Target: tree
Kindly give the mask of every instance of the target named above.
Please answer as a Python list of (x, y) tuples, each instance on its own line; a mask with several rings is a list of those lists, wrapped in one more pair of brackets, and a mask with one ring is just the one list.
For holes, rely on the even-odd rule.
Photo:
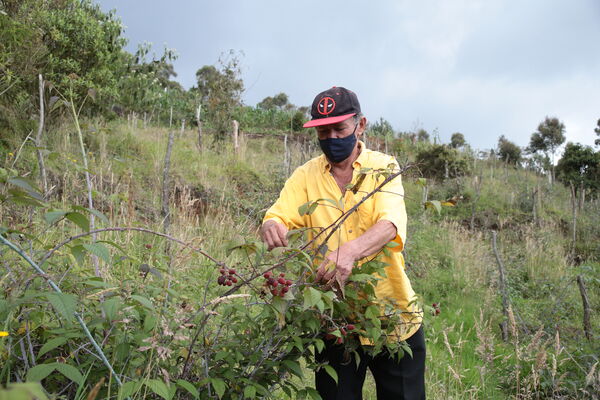
[(569, 142), (566, 146), (563, 156), (558, 162), (556, 167), (557, 179), (562, 182), (568, 185), (573, 184), (576, 194), (579, 189), (587, 189), (592, 191), (596, 191), (600, 190), (600, 152), (594, 152), (592, 148), (578, 143), (573, 143)]
[(419, 130), (417, 133), (417, 139), (418, 141), (429, 142), (430, 138), (430, 136), (428, 132), (424, 129), (419, 129)]
[(244, 89), (244, 81), (240, 78), (241, 72), (239, 58), (232, 49), (229, 53), (221, 55), (218, 62), (219, 68), (212, 66), (205, 66), (198, 70), (196, 74), (198, 86), (197, 89), (199, 93), (203, 104), (206, 104), (207, 116), (213, 127), (216, 133), (215, 140), (222, 140), (231, 128), (232, 116), (235, 108), (242, 105), (241, 99), (241, 95)]
[(418, 152), (416, 158), (416, 162), (423, 176), (441, 181), (447, 178), (453, 178), (470, 174), (470, 167), (471, 163), (468, 157), (454, 149), (451, 148), (446, 145), (434, 145)]
[(555, 117), (545, 117), (545, 120), (538, 125), (537, 131), (531, 135), (529, 149), (533, 153), (542, 152), (551, 159), (552, 168), (551, 173), (552, 180), (554, 180), (554, 156), (557, 148), (564, 143), (566, 139), (564, 134), (565, 130), (564, 124)]
[(263, 109), (268, 110), (277, 108), (278, 109), (282, 109), (289, 105), (288, 95), (282, 92), (281, 92), (272, 97), (270, 95), (257, 104), (257, 107)]
[(464, 146), (465, 146), (466, 142), (463, 134), (458, 132), (452, 134), (451, 138), (450, 147), (455, 148), (460, 148)]
[(600, 120), (599, 118), (597, 122), (597, 126), (594, 130), (596, 134), (598, 137), (595, 141), (595, 145), (598, 146), (600, 146)]
[(504, 135), (499, 137), (498, 146), (498, 157), (502, 160), (509, 164), (515, 165), (519, 165), (521, 160), (521, 148), (514, 143), (506, 139)]
[(394, 131), (392, 125), (388, 121), (381, 117), (378, 121), (377, 121), (370, 127), (369, 134), (375, 136), (385, 137), (389, 137), (394, 136)]

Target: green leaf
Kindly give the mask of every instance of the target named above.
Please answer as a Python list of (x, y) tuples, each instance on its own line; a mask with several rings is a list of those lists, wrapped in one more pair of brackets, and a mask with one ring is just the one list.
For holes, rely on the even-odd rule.
[(131, 396), (136, 392), (138, 391), (141, 386), (142, 383), (137, 381), (130, 381), (123, 383), (119, 391), (118, 398), (118, 400), (123, 400)]
[(310, 202), (305, 203), (300, 206), (299, 205), (298, 212), (301, 217), (302, 216), (306, 215), (308, 212), (309, 206), (311, 205), (312, 201), (308, 201)]
[(84, 261), (85, 255), (85, 248), (81, 245), (77, 245), (70, 247), (70, 249), (71, 253), (79, 265), (82, 265)]
[(163, 381), (156, 379), (149, 379), (149, 380), (145, 382), (146, 386), (152, 390), (152, 392), (156, 394), (166, 400), (170, 400), (171, 398), (171, 394), (168, 387)]
[(299, 363), (295, 361), (289, 360), (283, 360), (282, 362), (286, 368), (290, 370), (292, 372), (297, 376), (301, 378), (303, 378), (303, 373)]
[(210, 378), (210, 382), (216, 393), (219, 398), (221, 399), (225, 392), (226, 386), (225, 382), (222, 379), (218, 378)]
[(65, 218), (76, 224), (79, 227), (85, 232), (89, 232), (90, 228), (90, 223), (88, 218), (84, 215), (78, 212), (70, 212), (66, 213)]
[(254, 386), (250, 385), (244, 388), (244, 393), (243, 391), (244, 397), (245, 398), (251, 399), (255, 398), (256, 394), (256, 389)]
[(6, 385), (7, 391), (0, 390), (0, 399), (5, 400), (30, 400), (34, 399), (39, 400), (48, 400), (48, 398), (44, 392), (43, 388), (39, 383), (35, 382), (30, 382), (26, 383), (10, 383)]
[(40, 190), (32, 180), (20, 177), (18, 178), (13, 178), (8, 180), (8, 182), (22, 189), (30, 196), (37, 200), (43, 202), (44, 200), (43, 196), (41, 195)]
[(431, 208), (429, 209), (433, 209), (437, 212), (438, 216), (441, 212), (441, 208), (442, 208), (440, 201), (436, 200), (432, 200), (424, 203), (424, 206), (426, 209)]
[(64, 217), (67, 213), (66, 211), (61, 210), (58, 210), (54, 211), (50, 211), (44, 214), (44, 219), (47, 223), (47, 224), (51, 225), (53, 224)]
[(143, 306), (149, 309), (153, 310), (155, 308), (154, 307), (151, 301), (145, 297), (138, 295), (132, 295), (131, 298), (139, 303)]
[(89, 251), (91, 253), (103, 259), (106, 263), (110, 263), (110, 255), (109, 251), (103, 244), (99, 243), (85, 243), (87, 244), (83, 244), (83, 247)]
[(108, 320), (110, 323), (116, 319), (121, 306), (122, 302), (121, 298), (117, 297), (113, 297), (104, 301), (102, 304), (102, 309), (103, 309)]
[(56, 337), (46, 342), (39, 351), (37, 357), (38, 359), (43, 355), (52, 350), (64, 344), (68, 341), (68, 338), (64, 337)]
[(66, 321), (70, 321), (73, 319), (77, 301), (76, 297), (71, 294), (63, 293), (48, 293), (46, 296), (48, 300), (52, 305), (57, 313), (59, 313)]
[(306, 388), (307, 393), (310, 395), (313, 400), (322, 400), (322, 398), (318, 392), (315, 389), (311, 388)]
[(106, 215), (97, 210), (88, 208), (86, 208), (90, 213), (94, 215), (100, 219), (105, 223), (108, 223), (108, 219)]
[(59, 362), (56, 366), (56, 370), (63, 374), (65, 376), (72, 381), (80, 385), (83, 383), (83, 377), (81, 373), (73, 366), (68, 364), (60, 363)]
[(415, 182), (416, 184), (421, 186), (424, 187), (427, 185), (427, 180), (424, 178), (417, 178)]
[(321, 292), (311, 287), (307, 287), (304, 291), (303, 293), (304, 303), (304, 309), (307, 309), (312, 307), (318, 303), (321, 298)]
[(313, 214), (316, 209), (317, 209), (319, 205), (318, 202), (313, 202), (308, 209), (307, 214), (309, 215)]
[(26, 381), (41, 381), (54, 371), (56, 367), (57, 363), (52, 363), (50, 364), (39, 364), (28, 370), (26, 377)]
[(338, 375), (334, 368), (330, 365), (324, 365), (323, 367), (325, 370), (337, 384), (338, 382)]
[(178, 385), (190, 393), (194, 398), (199, 399), (199, 393), (197, 389), (194, 385), (187, 381), (180, 379), (178, 380), (177, 381), (177, 385)]

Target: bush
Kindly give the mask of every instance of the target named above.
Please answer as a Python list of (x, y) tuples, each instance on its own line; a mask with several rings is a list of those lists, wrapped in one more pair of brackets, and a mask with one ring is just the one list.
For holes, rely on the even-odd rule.
[(416, 157), (417, 165), (424, 177), (435, 179), (439, 181), (449, 178), (453, 178), (468, 175), (470, 174), (470, 165), (472, 161), (465, 155), (445, 145), (434, 145), (426, 149), (419, 151)]

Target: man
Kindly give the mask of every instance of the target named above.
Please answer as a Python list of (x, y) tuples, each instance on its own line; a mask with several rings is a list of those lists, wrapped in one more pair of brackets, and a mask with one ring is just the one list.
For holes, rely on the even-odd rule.
[[(373, 357), (359, 348), (360, 360), (358, 366), (353, 356), (349, 361), (343, 347), (326, 341), (326, 348), (317, 356), (318, 362), (326, 362), (337, 371), (338, 384), (322, 369), (316, 372), (316, 388), (324, 400), (345, 400), (360, 399), (367, 368), (370, 368), (376, 382), (378, 399), (425, 399), (424, 378), (425, 346), (421, 320), (421, 312), (413, 302), (415, 296), (404, 270), (404, 261), (401, 253), (406, 237), (406, 216), (401, 179), (397, 177), (360, 205), (326, 244), (328, 252), (317, 270), (316, 280), (325, 283), (335, 281), (345, 283), (353, 267), (360, 268), (361, 261), (380, 252), (387, 243), (394, 240), (398, 245), (392, 248), (389, 256), (383, 254), (382, 261), (386, 263), (386, 277), (378, 282), (375, 293), (378, 299), (392, 300), (402, 313), (405, 323), (396, 328), (396, 340), (406, 340), (411, 347), (413, 355), (406, 355), (399, 361), (385, 352)], [(359, 170), (367, 168), (374, 170), (397, 166), (394, 158), (381, 153), (368, 150), (360, 139), (368, 122), (362, 114), (356, 94), (342, 87), (334, 87), (316, 95), (311, 108), (312, 120), (304, 124), (304, 128), (315, 127), (323, 154), (298, 168), (286, 182), (276, 203), (267, 211), (261, 230), (261, 236), (270, 249), (288, 245), (286, 237), (288, 230), (302, 228), (326, 228), (339, 218), (341, 211), (334, 206), (320, 205), (312, 214), (300, 216), (298, 207), (311, 200), (324, 199), (340, 200), (344, 210), (348, 210), (359, 202), (379, 184), (374, 174), (370, 174), (361, 180)]]

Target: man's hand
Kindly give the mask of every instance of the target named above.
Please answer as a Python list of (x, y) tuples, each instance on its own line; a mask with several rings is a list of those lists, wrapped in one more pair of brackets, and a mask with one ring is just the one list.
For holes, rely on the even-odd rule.
[(288, 230), (285, 225), (279, 223), (274, 220), (267, 220), (262, 226), (260, 232), (262, 240), (268, 245), (268, 250), (271, 250), (276, 247), (284, 247), (288, 246), (287, 236)]
[(356, 253), (352, 242), (347, 242), (335, 251), (329, 253), (324, 261), (322, 262), (317, 271), (316, 280), (326, 284), (330, 284), (334, 278), (340, 285), (344, 285), (352, 271), (355, 261), (359, 259), (358, 254)]

